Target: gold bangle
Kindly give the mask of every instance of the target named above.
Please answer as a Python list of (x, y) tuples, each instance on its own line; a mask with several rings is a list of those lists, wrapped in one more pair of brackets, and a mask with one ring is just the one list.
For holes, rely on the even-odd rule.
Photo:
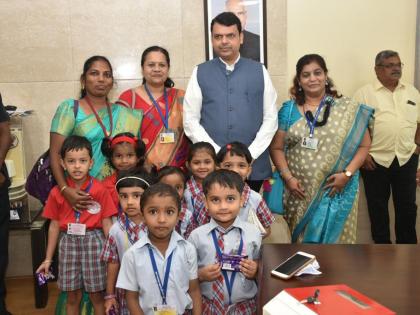
[(60, 189), (60, 193), (64, 193), (62, 192), (67, 188), (69, 187), (66, 185), (65, 185)]
[(52, 260), (44, 260), (43, 263), (51, 263), (54, 261)]

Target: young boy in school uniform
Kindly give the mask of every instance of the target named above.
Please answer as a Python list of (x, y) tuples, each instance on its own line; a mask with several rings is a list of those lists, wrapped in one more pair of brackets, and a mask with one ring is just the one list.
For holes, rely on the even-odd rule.
[(125, 290), (127, 304), (131, 315), (172, 315), (185, 314), (201, 315), (201, 296), (197, 273), (197, 258), (195, 248), (178, 234), (174, 229), (178, 222), (178, 217), (181, 206), (181, 202), (177, 192), (173, 187), (163, 183), (158, 183), (145, 190), (142, 197), (140, 206), (148, 232), (124, 253), (116, 286)]
[(275, 220), (273, 215), (261, 195), (250, 188), (246, 181), (252, 170), (252, 165), (253, 159), (247, 146), (239, 142), (232, 142), (222, 147), (217, 154), (217, 160), (218, 166), (222, 169), (228, 169), (234, 171), (240, 175), (245, 184), (242, 194), (243, 196), (243, 205), (239, 214), (240, 217), (245, 221), (252, 223), (258, 227), (264, 238), (270, 235), (271, 231), (271, 226)]
[(261, 233), (254, 225), (244, 221), (238, 217), (243, 201), (242, 192), (245, 184), (239, 174), (229, 170), (217, 170), (207, 176), (203, 182), (203, 188), (207, 208), (211, 218), (209, 223), (195, 229), (191, 234), (188, 240), (197, 248), (198, 264), (198, 274), (203, 300), (203, 315), (223, 315), (227, 313), (237, 315), (256, 314), (256, 303), (257, 287), (255, 281), (257, 273), (261, 242)]
[[(65, 139), (61, 151), (61, 163), (67, 174), (66, 180), (67, 184), (61, 188), (55, 186), (51, 191), (42, 215), (51, 220), (48, 233), (48, 242), (45, 259), (36, 271), (48, 274), (57, 243), (59, 242), (59, 264), (58, 287), (63, 291), (67, 292), (66, 314), (79, 314), (79, 307), (82, 295), (82, 288), (87, 292), (93, 305), (95, 314), (105, 314), (103, 294), (106, 274), (105, 265), (100, 259), (101, 251), (105, 241), (104, 233), (106, 236), (112, 224), (111, 217), (117, 214), (117, 210), (105, 187), (97, 180), (89, 176), (89, 170), (93, 164), (91, 143), (85, 138), (78, 136), (70, 136)], [(92, 204), (86, 209), (81, 212), (74, 210), (61, 193), (68, 187), (76, 188), (86, 191), (92, 198)]]

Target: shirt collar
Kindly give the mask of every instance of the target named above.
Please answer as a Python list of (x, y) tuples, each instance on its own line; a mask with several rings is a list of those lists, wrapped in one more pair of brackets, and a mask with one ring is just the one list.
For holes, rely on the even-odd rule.
[(243, 189), (242, 195), (244, 199), (244, 203), (243, 207), (246, 207), (249, 201), (249, 200), (251, 193), (251, 189), (250, 187), (246, 182)]
[[(388, 89), (378, 80), (380, 79), (376, 79), (376, 82), (374, 84), (374, 88), (375, 90), (379, 90), (383, 88), (384, 89)], [(405, 87), (406, 84), (403, 81), (399, 80), (399, 81), (396, 88), (395, 89), (395, 90)]]
[[(92, 178), (88, 175), (86, 179), (83, 183), (80, 188), (80, 190), (85, 190), (88, 186)], [(74, 188), (76, 187), (76, 183), (69, 177), (71, 176), (67, 176), (66, 180), (69, 187)]]
[[(173, 230), (169, 244), (165, 254), (165, 258), (169, 257), (169, 256), (177, 247), (179, 242), (187, 242), (174, 230)], [(145, 233), (143, 237), (142, 237), (133, 245), (136, 249), (140, 249), (150, 244), (152, 248), (154, 248), (157, 253), (161, 254), (159, 250), (152, 244), (149, 238), (149, 234)]]
[(241, 220), (238, 215), (235, 220), (232, 224), (231, 226), (226, 229), (225, 229), (219, 225), (218, 224), (212, 217), (207, 225), (208, 229), (207, 233), (210, 234), (213, 230), (217, 229), (225, 234), (228, 233), (235, 228), (238, 228), (242, 230), (241, 221)]
[(235, 66), (238, 62), (241, 56), (239, 55), (241, 54), (239, 54), (236, 60), (232, 65), (228, 65), (221, 57), (219, 57), (220, 61), (225, 65), (226, 69), (226, 70), (233, 71), (234, 71)]
[[(129, 219), (128, 220), (129, 233), (133, 233), (137, 228), (138, 226), (138, 232), (141, 231), (146, 231), (147, 229), (147, 227), (145, 223), (143, 222), (137, 225), (136, 223)], [(125, 232), (126, 228), (125, 224), (127, 216), (126, 215), (123, 211), (119, 216), (118, 214), (117, 220), (119, 223), (123, 231), (124, 230)]]

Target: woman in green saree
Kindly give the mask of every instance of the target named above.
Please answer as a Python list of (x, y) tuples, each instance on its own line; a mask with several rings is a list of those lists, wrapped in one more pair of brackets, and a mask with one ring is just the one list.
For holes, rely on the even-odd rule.
[[(111, 174), (112, 170), (101, 150), (103, 139), (124, 132), (130, 132), (138, 136), (142, 120), (142, 111), (128, 109), (118, 105), (109, 103), (107, 96), (113, 86), (113, 76), (112, 67), (108, 59), (102, 56), (93, 56), (85, 62), (80, 80), (82, 87), (80, 100), (68, 99), (60, 103), (52, 121), (50, 133), (50, 158), (52, 171), (62, 194), (73, 208), (83, 210), (87, 208), (91, 199), (88, 193), (66, 186), (64, 171), (60, 163), (60, 151), (65, 138), (71, 135), (85, 136), (92, 144), (94, 164), (90, 171), (90, 175), (100, 180)], [(72, 294), (67, 294), (63, 292), (59, 297), (56, 308), (56, 315), (66, 315), (66, 300), (74, 298)], [(84, 315), (93, 314), (93, 308), (86, 293), (84, 292), (80, 307), (80, 314)]]
[(271, 157), (285, 184), (284, 203), (286, 216), (292, 235), (292, 242), (319, 243), (355, 243), (356, 239), (359, 184), (359, 169), (368, 153), (370, 142), (369, 133), (366, 131), (374, 110), (365, 105), (359, 104), (346, 97), (342, 97), (335, 91), (324, 60), (320, 55), (311, 54), (301, 57), (296, 66), (296, 75), (290, 92), (293, 100), (285, 102), (279, 112), (279, 128), (270, 147)]
[[(101, 150), (102, 139), (124, 132), (129, 132), (138, 136), (142, 120), (142, 112), (122, 107), (108, 102), (107, 96), (113, 85), (113, 78), (112, 67), (109, 61), (103, 56), (93, 56), (85, 62), (83, 72), (80, 79), (82, 87), (80, 100), (67, 99), (60, 104), (52, 121), (50, 133), (50, 155), (52, 171), (63, 195), (72, 206), (81, 209), (85, 209), (89, 202), (89, 196), (85, 193), (66, 186), (63, 169), (60, 164), (60, 150), (65, 138), (71, 135), (77, 135), (86, 137), (92, 143), (94, 164), (90, 171), (90, 175), (100, 180), (112, 174), (112, 170)], [(76, 110), (73, 106), (79, 106)]]

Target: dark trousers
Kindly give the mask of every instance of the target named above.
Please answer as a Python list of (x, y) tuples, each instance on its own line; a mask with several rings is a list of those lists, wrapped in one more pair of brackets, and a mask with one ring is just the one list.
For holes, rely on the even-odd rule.
[(6, 293), (5, 278), (8, 261), (8, 251), (9, 231), (10, 209), (8, 191), (7, 185), (2, 186), (4, 187), (0, 187), (0, 313), (5, 312), (5, 299)]
[(382, 244), (391, 243), (390, 236), (388, 205), (391, 189), (395, 211), (395, 225), (396, 243), (413, 244), (417, 244), (416, 229), (416, 217), (417, 213), (416, 196), (416, 174), (419, 156), (414, 154), (404, 166), (400, 166), (396, 157), (388, 169), (376, 163), (376, 169), (372, 171), (361, 169), (361, 173), (364, 184), (371, 226), (371, 231), (374, 242)]

